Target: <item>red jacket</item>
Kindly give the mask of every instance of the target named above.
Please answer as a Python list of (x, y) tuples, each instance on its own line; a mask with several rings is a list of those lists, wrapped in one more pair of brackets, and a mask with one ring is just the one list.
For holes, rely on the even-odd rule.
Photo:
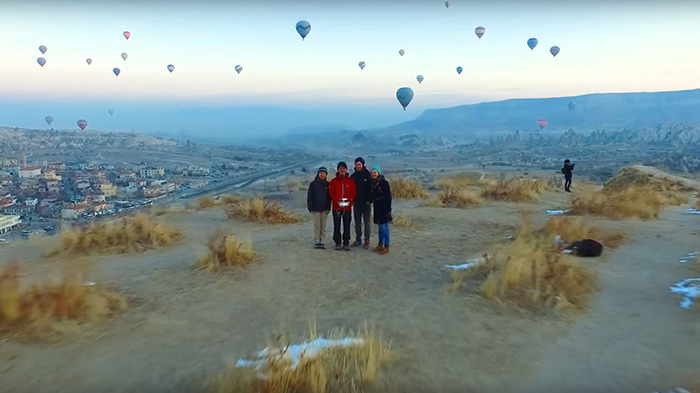
[[(350, 211), (356, 197), (356, 188), (355, 183), (347, 174), (343, 176), (336, 173), (336, 177), (330, 181), (329, 192), (332, 203), (332, 209), (336, 211)], [(339, 206), (338, 203), (342, 198), (347, 198), (350, 203), (348, 206), (344, 207)]]

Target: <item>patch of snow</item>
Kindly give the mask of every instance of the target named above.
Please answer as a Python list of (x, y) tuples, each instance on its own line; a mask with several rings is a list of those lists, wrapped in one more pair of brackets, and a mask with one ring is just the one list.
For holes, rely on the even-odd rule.
[(561, 215), (570, 211), (571, 210), (547, 210), (546, 213), (548, 216), (555, 215)]
[[(676, 388), (675, 389), (668, 392), (666, 393), (690, 393), (690, 391), (684, 388), (680, 387)], [(653, 393), (661, 393), (657, 391)]]
[(486, 258), (481, 258), (471, 259), (466, 262), (465, 264), (457, 265), (445, 265), (445, 267), (450, 269), (457, 270), (464, 270), (477, 265), (484, 262)]
[(691, 284), (695, 282), (700, 283), (700, 278), (687, 278), (675, 284), (669, 288), (672, 293), (679, 294), (684, 296), (679, 305), (683, 308), (688, 308), (692, 307), (695, 298), (700, 297), (700, 284)]
[(682, 264), (684, 264), (688, 262), (696, 259), (698, 252), (689, 252), (683, 257), (679, 258), (679, 262)]
[(97, 284), (94, 282), (87, 282), (83, 285), (88, 286), (94, 286)]
[(684, 214), (700, 214), (700, 210), (698, 210), (694, 208), (687, 208), (684, 210)]

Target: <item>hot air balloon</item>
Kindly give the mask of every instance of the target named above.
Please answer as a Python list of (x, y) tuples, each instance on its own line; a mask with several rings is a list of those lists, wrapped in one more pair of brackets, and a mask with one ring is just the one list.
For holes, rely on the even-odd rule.
[(304, 20), (302, 20), (296, 23), (296, 30), (298, 33), (302, 38), (302, 40), (305, 40), (305, 38), (309, 33), (311, 28), (310, 23)]
[(46, 123), (50, 125), (53, 121), (53, 117), (51, 116), (46, 116), (45, 119)]
[(173, 66), (175, 65), (169, 64), (167, 67), (168, 71), (172, 73), (175, 67)]
[(447, 1), (443, 4), (445, 4), (446, 8), (449, 8), (450, 4), (450, 3), (451, 2)]
[(481, 26), (479, 26), (475, 29), (475, 33), (480, 40), (485, 33), (485, 27)]
[(115, 110), (110, 108), (109, 110), (108, 108), (108, 114), (109, 112), (110, 116), (114, 116), (113, 115), (115, 112)]
[(124, 53), (121, 53), (121, 56), (124, 61), (128, 58), (128, 54), (126, 52), (122, 52)]
[(419, 83), (420, 85), (424, 79), (425, 78), (421, 75), (418, 75), (416, 78)]
[(402, 49), (401, 50), (400, 48), (399, 53), (402, 57), (405, 53), (406, 52)]
[(527, 40), (527, 45), (532, 51), (536, 47), (538, 43), (538, 39), (534, 38), (531, 38)]
[(575, 109), (576, 105), (573, 102), (569, 102), (567, 106), (569, 110), (571, 110)]
[(39, 51), (43, 54), (45, 54), (47, 50), (47, 47), (44, 45), (40, 45), (39, 47)]
[(236, 65), (235, 68), (235, 70), (239, 75), (243, 69), (244, 68), (240, 65)]
[(123, 34), (127, 41), (130, 38), (131, 34), (129, 31), (124, 31)]
[(364, 61), (360, 61), (358, 64), (362, 71), (365, 68), (366, 64)]
[(42, 68), (46, 63), (46, 59), (42, 57), (41, 57), (37, 58), (38, 65), (39, 64)]
[(547, 126), (548, 122), (546, 119), (543, 118), (538, 120), (538, 124), (541, 130)]
[(460, 66), (456, 68), (457, 73), (460, 74), (462, 73), (463, 69), (464, 68)]
[(404, 110), (406, 110), (406, 108), (410, 103), (411, 102), (414, 95), (414, 91), (409, 87), (402, 87), (397, 90), (396, 95), (397, 98)]
[(90, 64), (91, 66), (92, 60), (91, 58), (87, 58), (86, 61), (86, 62), (89, 66)]
[(116, 77), (117, 75), (117, 78), (120, 73), (120, 69), (119, 68), (115, 68), (114, 67), (113, 72), (115, 75)]
[(559, 52), (560, 52), (560, 48), (557, 46), (553, 46), (550, 48), (550, 52), (554, 58), (555, 57), (556, 57)]
[(82, 119), (81, 119), (77, 121), (77, 124), (80, 129), (83, 130), (87, 127), (88, 123), (86, 120)]

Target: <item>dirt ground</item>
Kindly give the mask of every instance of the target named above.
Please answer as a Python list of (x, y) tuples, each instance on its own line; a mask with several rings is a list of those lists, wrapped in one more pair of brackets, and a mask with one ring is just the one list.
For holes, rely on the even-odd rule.
[[(394, 211), (412, 217), (418, 231), (391, 228), (392, 251), (384, 257), (363, 249), (343, 252), (313, 249), (311, 222), (280, 227), (231, 221), (217, 208), (191, 213), (169, 213), (166, 221), (185, 230), (187, 238), (176, 246), (134, 255), (98, 256), (91, 260), (91, 279), (117, 289), (131, 298), (131, 309), (114, 319), (90, 326), (58, 343), (24, 343), (7, 337), (0, 342), (0, 392), (201, 392), (210, 378), (260, 349), (279, 331), (292, 337), (303, 335), (314, 320), (320, 332), (336, 328), (359, 328), (366, 322), (375, 325), (397, 354), (397, 362), (386, 371), (384, 384), (371, 388), (377, 392), (635, 392), (667, 391), (678, 386), (700, 389), (700, 304), (690, 309), (679, 308), (680, 296), (669, 293), (668, 286), (686, 277), (700, 277), (700, 272), (677, 261), (689, 251), (700, 251), (697, 243), (699, 215), (682, 215), (683, 207), (667, 208), (659, 221), (613, 221), (586, 217), (588, 222), (625, 231), (628, 243), (601, 258), (582, 261), (600, 274), (601, 290), (594, 295), (589, 311), (571, 318), (501, 308), (484, 299), (445, 291), (450, 275), (441, 266), (462, 263), (515, 234), (520, 222), (518, 212), (530, 211), (538, 224), (546, 221), (545, 209), (565, 208), (570, 194), (550, 191), (541, 201), (529, 204), (493, 203), (467, 210), (418, 207), (418, 201), (395, 201)], [(265, 256), (247, 269), (219, 275), (193, 272), (187, 268), (204, 251), (206, 238), (219, 227), (253, 236), (255, 250)], [(25, 244), (3, 247), (0, 263), (20, 256), (30, 276), (46, 270), (53, 261), (41, 257), (42, 247), (29, 247)], [(296, 191), (284, 202), (305, 216), (305, 191)], [(331, 243), (332, 221), (329, 217), (327, 243)], [(376, 225), (372, 243), (376, 244)]]

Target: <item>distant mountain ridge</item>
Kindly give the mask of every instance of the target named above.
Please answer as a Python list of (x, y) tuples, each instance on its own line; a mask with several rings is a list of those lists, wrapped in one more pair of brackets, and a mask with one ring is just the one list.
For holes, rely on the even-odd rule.
[[(476, 133), (494, 131), (538, 131), (537, 121), (541, 118), (548, 119), (548, 124), (544, 131), (553, 130), (564, 131), (570, 128), (588, 128), (598, 129), (628, 127), (645, 127), (666, 122), (683, 123), (693, 123), (700, 122), (700, 89), (691, 90), (660, 92), (614, 93), (600, 93), (569, 97), (516, 99), (425, 110), (417, 119), (388, 127), (374, 130), (389, 133)], [(576, 105), (573, 110), (568, 109), (569, 101)]]

